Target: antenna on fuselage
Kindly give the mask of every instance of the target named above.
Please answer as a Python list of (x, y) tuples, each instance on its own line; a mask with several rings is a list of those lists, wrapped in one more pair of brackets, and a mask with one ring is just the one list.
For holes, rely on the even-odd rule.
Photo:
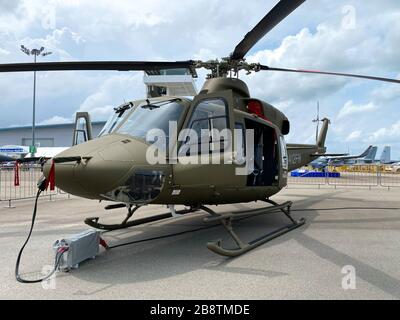
[(320, 118), (319, 115), (319, 101), (317, 101), (317, 115), (316, 119), (313, 119), (312, 122), (317, 123), (316, 130), (316, 141), (315, 139), (316, 143), (318, 141), (319, 127)]

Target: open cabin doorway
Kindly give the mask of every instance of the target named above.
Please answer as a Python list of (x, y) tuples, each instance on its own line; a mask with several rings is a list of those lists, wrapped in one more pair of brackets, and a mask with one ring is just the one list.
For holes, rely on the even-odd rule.
[(275, 130), (271, 127), (252, 120), (246, 119), (245, 121), (246, 129), (254, 129), (254, 171), (248, 175), (247, 182), (247, 186), (272, 186), (278, 183), (279, 168), (278, 167), (279, 163), (278, 146), (276, 134)]

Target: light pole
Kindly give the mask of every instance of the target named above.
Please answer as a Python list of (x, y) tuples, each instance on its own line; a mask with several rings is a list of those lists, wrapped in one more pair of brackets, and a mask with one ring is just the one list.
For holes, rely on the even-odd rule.
[[(32, 143), (30, 147), (30, 153), (33, 158), (36, 152), (35, 139), (35, 115), (36, 93), (36, 71), (34, 71), (34, 76), (33, 97), (33, 104), (32, 125)], [(46, 56), (52, 54), (52, 52), (46, 52), (44, 46), (39, 49), (34, 49), (30, 50), (23, 45), (21, 45), (21, 51), (28, 55), (28, 56), (33, 55), (34, 57), (34, 63), (36, 63), (38, 55), (39, 56)]]

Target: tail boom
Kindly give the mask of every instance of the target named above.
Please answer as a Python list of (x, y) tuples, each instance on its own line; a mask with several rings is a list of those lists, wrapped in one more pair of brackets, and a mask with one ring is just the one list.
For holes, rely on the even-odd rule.
[(325, 155), (326, 151), (325, 143), (330, 120), (326, 118), (322, 119), (323, 124), (321, 129), (317, 140), (315, 145), (307, 144), (287, 144), (288, 157), (289, 163), (289, 171), (299, 168), (315, 160), (316, 156), (321, 155)]

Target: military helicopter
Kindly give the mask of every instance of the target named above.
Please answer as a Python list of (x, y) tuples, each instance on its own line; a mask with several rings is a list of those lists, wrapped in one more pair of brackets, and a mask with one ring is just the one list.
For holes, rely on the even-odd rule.
[[(116, 230), (201, 210), (210, 214), (204, 221), (219, 221), (237, 244), (237, 248), (225, 248), (220, 241), (208, 242), (207, 247), (215, 253), (230, 257), (242, 254), (268, 241), (303, 225), (305, 219), (295, 220), (291, 215), (290, 209), (293, 202), (277, 203), (269, 199), (287, 185), (287, 173), (306, 164), (326, 153), (325, 143), (329, 122), (326, 118), (322, 120), (323, 124), (315, 144), (286, 144), (284, 137), (290, 130), (290, 122), (282, 112), (266, 102), (251, 96), (248, 87), (238, 76), (240, 71), (253, 72), (269, 71), (343, 76), (398, 83), (399, 80), (379, 77), (333, 72), (277, 68), (255, 63), (247, 63), (244, 57), (257, 42), (306, 0), (280, 0), (238, 44), (228, 57), (204, 62), (191, 60), (171, 62), (149, 61), (113, 61), (59, 62), (0, 64), (0, 72), (91, 70), (141, 71), (156, 73), (169, 69), (188, 69), (193, 77), (197, 77), (196, 69), (204, 68), (210, 71), (206, 81), (200, 92), (194, 98), (163, 96), (128, 102), (118, 107), (97, 138), (74, 146), (59, 154), (44, 165), (45, 184), (50, 183), (71, 194), (85, 198), (117, 202), (105, 208), (110, 209), (127, 207), (127, 217), (121, 224), (109, 225), (99, 223), (99, 218), (89, 218), (84, 221), (92, 227), (104, 230)], [(280, 211), (286, 215), (291, 223), (248, 243), (244, 242), (232, 229), (232, 220)], [(169, 132), (170, 123), (175, 123), (176, 134), (169, 134), (165, 137), (167, 148), (159, 148), (158, 155), (164, 154), (166, 161), (157, 163), (149, 162), (148, 153), (153, 144), (146, 139), (147, 133), (154, 128)], [(253, 201), (263, 201), (270, 204), (264, 208), (220, 214), (206, 206)], [(150, 204), (168, 205), (169, 213), (128, 221), (137, 209)], [(194, 139), (188, 138), (188, 134), (182, 139), (176, 137), (189, 128), (199, 135)], [(214, 134), (217, 130), (237, 133), (227, 137)], [(188, 209), (176, 211), (173, 205), (185, 205)], [(213, 160), (226, 159), (223, 163), (213, 164)], [(166, 152), (172, 147), (175, 153)], [(201, 149), (206, 152), (190, 152)], [(242, 168), (242, 174), (236, 174)]]

